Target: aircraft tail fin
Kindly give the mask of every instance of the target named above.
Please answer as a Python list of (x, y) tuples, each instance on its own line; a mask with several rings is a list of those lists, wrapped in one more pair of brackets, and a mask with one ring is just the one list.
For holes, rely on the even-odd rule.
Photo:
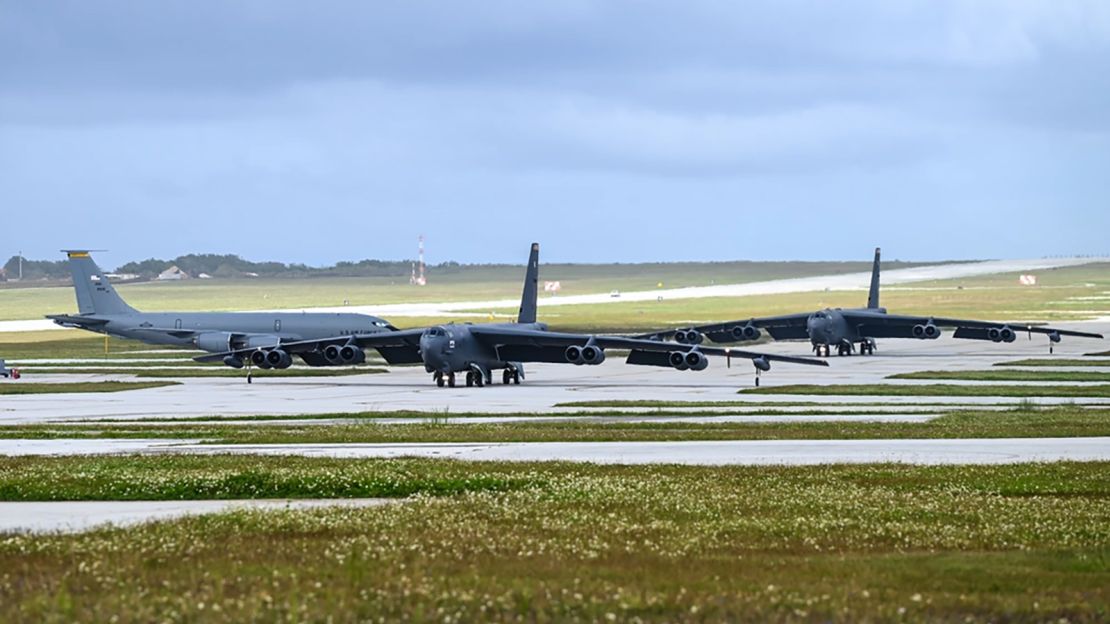
[(539, 244), (533, 242), (530, 252), (518, 316), (517, 323), (536, 323), (537, 317)]
[(880, 260), (881, 248), (876, 248), (875, 250), (867, 308), (872, 309), (880, 308)]
[(136, 313), (135, 309), (129, 306), (118, 294), (91, 257), (90, 252), (86, 250), (63, 250), (67, 255), (80, 314), (98, 314), (111, 315)]

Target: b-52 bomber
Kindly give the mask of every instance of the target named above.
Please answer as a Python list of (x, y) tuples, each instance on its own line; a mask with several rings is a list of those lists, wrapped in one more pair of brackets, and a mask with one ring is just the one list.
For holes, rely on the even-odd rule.
[[(466, 386), (484, 386), (491, 383), (493, 371), (501, 370), (503, 384), (519, 384), (525, 375), (524, 364), (528, 362), (568, 363), (578, 365), (597, 365), (606, 360), (606, 349), (630, 350), (626, 363), (700, 371), (708, 366), (708, 356), (747, 358), (755, 365), (757, 385), (760, 372), (769, 370), (773, 361), (814, 365), (827, 365), (825, 361), (723, 348), (682, 345), (654, 340), (612, 336), (553, 332), (537, 320), (539, 245), (535, 243), (531, 247), (520, 306), (516, 323), (449, 324), (397, 331), (364, 333), (341, 337), (299, 341), (279, 345), (284, 353), (332, 359), (346, 350), (379, 349), (390, 363), (422, 363), (437, 385), (455, 387), (457, 373), (465, 373)], [(195, 358), (199, 361), (245, 360), (263, 365), (270, 360), (272, 351), (249, 347)]]
[(880, 277), (880, 249), (875, 249), (867, 307), (852, 309), (831, 308), (817, 311), (770, 317), (757, 317), (645, 334), (637, 337), (660, 340), (673, 337), (676, 343), (696, 345), (702, 343), (704, 338), (719, 343), (751, 341), (760, 338), (763, 330), (776, 340), (809, 340), (817, 356), (829, 356), (833, 346), (840, 356), (852, 354), (858, 344), (861, 356), (874, 354), (877, 338), (911, 338), (928, 340), (940, 338), (943, 327), (955, 328), (954, 338), (992, 341), (996, 343), (1014, 343), (1019, 332), (1043, 334), (1049, 338), (1049, 350), (1065, 336), (1103, 339), (1101, 334), (1021, 324), (924, 316), (890, 314), (879, 303)]
[[(361, 314), (339, 313), (171, 312), (149, 313), (137, 311), (126, 303), (96, 264), (87, 250), (66, 250), (78, 305), (78, 314), (46, 316), (59, 325), (137, 340), (152, 344), (190, 347), (217, 353), (247, 350), (255, 359), (254, 364), (268, 368), (288, 368), (292, 363), (291, 355), (281, 347), (286, 342), (395, 331), (395, 327), (380, 318)], [(306, 351), (297, 354), (310, 366), (348, 365), (361, 363), (366, 358), (361, 351), (347, 350), (335, 353), (333, 357)], [(223, 360), (227, 365), (242, 369), (246, 362), (239, 356), (230, 356)]]

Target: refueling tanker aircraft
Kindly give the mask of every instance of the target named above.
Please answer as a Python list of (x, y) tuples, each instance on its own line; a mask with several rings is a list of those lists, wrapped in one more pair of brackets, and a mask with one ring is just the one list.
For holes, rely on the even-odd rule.
[(377, 349), (391, 363), (422, 363), (437, 385), (455, 387), (457, 373), (465, 373), (466, 386), (482, 386), (492, 383), (492, 371), (501, 370), (503, 384), (519, 384), (524, 377), (524, 362), (541, 362), (598, 365), (606, 359), (606, 349), (630, 350), (626, 363), (631, 364), (670, 367), (680, 370), (704, 370), (708, 365), (708, 356), (735, 357), (751, 360), (756, 368), (756, 385), (762, 371), (768, 371), (773, 361), (813, 365), (827, 365), (825, 361), (723, 348), (682, 345), (654, 340), (612, 336), (551, 332), (544, 323), (537, 322), (539, 245), (533, 242), (528, 263), (517, 323), (450, 324), (397, 331), (375, 331), (347, 336), (310, 339), (262, 348), (250, 346), (194, 358), (198, 361), (248, 361), (265, 368), (279, 347), (284, 361), (290, 355), (312, 354), (312, 358), (334, 359), (344, 352)]
[[(380, 318), (363, 314), (335, 313), (176, 312), (146, 313), (137, 311), (125, 302), (95, 263), (88, 250), (64, 250), (68, 257), (78, 305), (78, 315), (47, 315), (59, 325), (156, 344), (189, 347), (217, 353), (247, 349), (263, 355), (265, 368), (286, 368), (292, 364), (292, 356), (280, 346), (289, 342), (396, 331), (395, 327)], [(365, 358), (361, 352), (344, 351), (329, 359), (320, 353), (306, 351), (297, 353), (309, 366), (347, 365), (361, 363)], [(241, 368), (245, 365), (244, 359), (232, 356), (223, 361), (230, 366)]]
[(1104, 338), (1100, 334), (1013, 323), (969, 320), (938, 317), (888, 314), (886, 309), (879, 306), (880, 275), (880, 248), (875, 250), (867, 308), (845, 309), (838, 308), (770, 317), (758, 317), (646, 334), (638, 337), (661, 340), (671, 337), (679, 344), (700, 344), (705, 337), (716, 343), (751, 341), (760, 338), (763, 329), (775, 340), (810, 340), (814, 353), (828, 357), (834, 345), (839, 356), (850, 355), (858, 343), (860, 355), (874, 354), (877, 338), (913, 338), (927, 340), (940, 338), (942, 327), (955, 327), (954, 338), (988, 340), (998, 343), (1013, 343), (1019, 332), (1044, 334), (1048, 337), (1050, 354), (1054, 343), (1060, 342), (1062, 336)]

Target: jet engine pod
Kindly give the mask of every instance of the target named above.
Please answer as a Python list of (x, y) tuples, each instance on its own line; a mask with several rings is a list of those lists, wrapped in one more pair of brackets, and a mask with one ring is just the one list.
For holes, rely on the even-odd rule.
[(228, 355), (223, 360), (224, 364), (231, 367), (239, 369), (243, 368), (244, 362), (242, 358), (238, 356), (234, 355)]
[(193, 340), (193, 344), (198, 348), (202, 350), (215, 353), (224, 352), (232, 350), (231, 343), (233, 335), (228, 332), (207, 332), (197, 335)]
[(253, 365), (265, 368), (269, 366), (267, 360), (267, 353), (261, 350), (257, 350), (250, 354), (250, 360)]
[(668, 361), (673, 368), (680, 370), (684, 370), (688, 369), (688, 365), (686, 361), (686, 353), (679, 351), (673, 351), (668, 354)]
[(568, 362), (578, 365), (584, 364), (583, 353), (583, 348), (574, 345), (568, 346), (565, 351), (565, 357)]
[(920, 339), (924, 339), (925, 330), (925, 326), (921, 324), (913, 325), (912, 332), (913, 337)]
[(345, 345), (339, 349), (339, 356), (343, 363), (348, 364), (360, 364), (365, 362), (365, 352), (360, 347), (353, 345)]
[(325, 358), (332, 364), (338, 364), (342, 363), (342, 359), (340, 355), (340, 347), (337, 345), (328, 345), (323, 352)]
[(594, 365), (599, 364), (605, 360), (605, 351), (595, 345), (589, 344), (580, 350), (581, 359), (585, 364)]
[(764, 357), (760, 356), (752, 360), (753, 365), (759, 370), (764, 372), (769, 371), (771, 367), (771, 363)]
[(675, 341), (684, 344), (701, 344), (704, 339), (704, 335), (700, 332), (694, 329), (680, 329), (675, 331)]
[(991, 340), (995, 342), (1002, 342), (1002, 333), (1000, 328), (992, 327), (987, 330), (987, 337)]
[(288, 352), (281, 349), (275, 349), (266, 353), (266, 363), (276, 369), (284, 369), (289, 367), (292, 363), (292, 359)]
[(1016, 334), (1009, 326), (1004, 326), (999, 329), (999, 337), (1002, 342), (1011, 343), (1016, 339)]
[(750, 325), (736, 326), (731, 329), (730, 332), (733, 338), (738, 341), (749, 341), (758, 339), (761, 335), (760, 330), (754, 326), (749, 324)]
[(1049, 340), (1053, 343), (1058, 343), (1061, 341), (1061, 337), (1059, 333), (1055, 331), (1048, 334)]
[(924, 326), (924, 338), (929, 339), (937, 339), (940, 335), (940, 330), (934, 323), (929, 323)]
[(698, 351), (690, 351), (685, 356), (685, 365), (691, 370), (699, 371), (705, 369), (708, 365), (708, 360), (705, 355)]

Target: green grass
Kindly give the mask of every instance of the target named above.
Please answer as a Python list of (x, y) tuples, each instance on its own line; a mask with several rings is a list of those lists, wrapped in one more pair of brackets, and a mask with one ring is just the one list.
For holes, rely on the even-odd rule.
[(114, 381), (62, 383), (27, 383), (17, 381), (13, 382), (0, 382), (0, 395), (56, 394), (61, 393), (98, 393), (115, 392), (153, 388), (175, 385), (178, 383), (170, 381), (162, 382), (136, 382)]
[(908, 372), (889, 375), (887, 379), (926, 379), (949, 380), (987, 381), (1094, 382), (1110, 382), (1110, 372), (1096, 371), (1058, 371), (1001, 369), (1003, 370), (941, 370)]
[(61, 492), (83, 487), (73, 475), (95, 474), (99, 488), (111, 491), (158, 482), (152, 492), (188, 492), (235, 482), (321, 483), (333, 491), (372, 489), (381, 481), (418, 490), (429, 482), (488, 482), (502, 487), (461, 487), (450, 496), (419, 496), (403, 504), (372, 508), (269, 513), (241, 512), (76, 535), (12, 536), (0, 541), (0, 621), (224, 621), (335, 620), (538, 621), (1044, 621), (1097, 622), (1110, 616), (1110, 463), (1063, 463), (1001, 466), (917, 467), (890, 465), (795, 467), (626, 467), (556, 464), (503, 465), (419, 460), (348, 460), (205, 457), (0, 460), (0, 482), (33, 486), (58, 480)]
[[(28, 365), (22, 369), (27, 375), (76, 374), (102, 374), (131, 375), (138, 378), (174, 378), (245, 377), (247, 373), (245, 369), (235, 369), (228, 367), (197, 366), (172, 369), (142, 368), (138, 366), (128, 367), (87, 367), (83, 365), (74, 365), (70, 368), (52, 366), (40, 368)], [(260, 370), (254, 368), (253, 377), (257, 379), (269, 377), (330, 377), (384, 373), (389, 372), (385, 369), (365, 367), (331, 367), (309, 368), (300, 368)]]
[[(472, 266), (450, 271), (432, 271), (426, 287), (410, 287), (407, 278), (361, 277), (326, 277), (306, 279), (218, 279), (116, 285), (118, 292), (135, 308), (145, 311), (223, 311), (294, 308), (320, 306), (371, 305), (399, 303), (506, 299), (518, 299), (524, 270), (523, 266)], [(656, 289), (659, 282), (668, 288), (835, 274), (869, 270), (868, 262), (721, 262), (717, 263), (674, 263), (594, 265), (544, 264), (541, 268), (541, 279), (561, 282), (563, 295)], [(73, 289), (68, 286), (37, 288), (0, 288), (0, 320), (37, 318), (43, 315), (72, 312), (75, 307)]]
[(172, 360), (191, 361), (190, 358), (204, 352), (157, 345), (150, 345), (134, 340), (109, 337), (106, 350), (104, 336), (77, 330), (52, 330), (48, 331), (0, 333), (0, 354), (9, 361), (36, 359), (101, 359), (152, 358)]
[(382, 424), (369, 420), (347, 424), (323, 423), (192, 423), (188, 421), (174, 421), (163, 424), (97, 422), (81, 424), (20, 425), (0, 427), (0, 439), (141, 438), (197, 439), (210, 443), (243, 444), (326, 443), (393, 443), (442, 442), (485, 443), (508, 442), (738, 440), (867, 439), (903, 439), (1110, 436), (1110, 409), (1020, 406), (1015, 410), (982, 412), (970, 411), (948, 413), (923, 423), (887, 422), (782, 422), (764, 423), (630, 422), (575, 421), (555, 417), (523, 422), (446, 424), (433, 418), (418, 424)]
[(975, 396), (1006, 397), (1034, 397), (1056, 398), (1061, 397), (1092, 398), (1110, 397), (1110, 384), (1077, 386), (967, 385), (939, 384), (904, 385), (892, 384), (827, 385), (793, 384), (780, 386), (767, 386), (738, 390), (739, 394), (819, 395), (844, 396), (940, 396), (963, 397)]
[(998, 362), (993, 364), (993, 366), (1051, 367), (1110, 367), (1110, 360), (1070, 359), (1038, 359), (1034, 358), (1003, 362)]

